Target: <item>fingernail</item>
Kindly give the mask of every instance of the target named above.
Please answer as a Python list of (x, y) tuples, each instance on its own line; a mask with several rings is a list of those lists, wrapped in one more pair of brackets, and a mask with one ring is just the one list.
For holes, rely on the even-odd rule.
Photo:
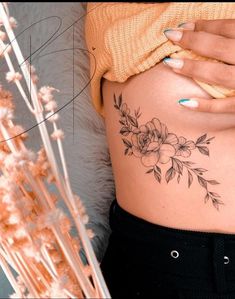
[(180, 69), (183, 67), (184, 61), (182, 59), (168, 58), (164, 58), (163, 61), (163, 63), (173, 68)]
[(190, 108), (195, 108), (199, 106), (199, 105), (198, 101), (190, 99), (180, 99), (178, 102), (179, 104)]
[(195, 28), (195, 23), (191, 22), (185, 22), (178, 25), (179, 28), (183, 28), (191, 30), (194, 30)]
[(165, 29), (167, 30), (163, 30), (165, 31), (163, 32), (165, 36), (169, 39), (173, 41), (180, 41), (182, 37), (183, 33), (184, 32), (176, 30), (170, 29)]

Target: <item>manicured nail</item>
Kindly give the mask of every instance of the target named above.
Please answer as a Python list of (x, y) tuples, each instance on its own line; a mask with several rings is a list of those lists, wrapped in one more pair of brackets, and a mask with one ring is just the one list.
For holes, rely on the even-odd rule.
[(182, 31), (170, 29), (165, 29), (167, 30), (163, 30), (165, 31), (163, 32), (165, 36), (169, 39), (173, 41), (180, 41), (182, 37), (183, 33)]
[(179, 104), (190, 108), (195, 108), (199, 106), (199, 105), (198, 101), (191, 99), (180, 99), (178, 102)]
[(178, 25), (179, 28), (183, 28), (191, 30), (194, 30), (195, 28), (195, 23), (191, 22), (185, 22)]
[(163, 63), (173, 68), (180, 69), (183, 67), (184, 61), (182, 59), (170, 58), (164, 58), (163, 61)]

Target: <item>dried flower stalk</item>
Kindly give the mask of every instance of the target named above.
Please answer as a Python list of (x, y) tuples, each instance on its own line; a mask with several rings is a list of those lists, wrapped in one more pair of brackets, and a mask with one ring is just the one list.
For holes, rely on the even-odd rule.
[[(106, 298), (110, 296), (96, 257), (90, 241), (94, 236), (93, 231), (85, 227), (89, 220), (88, 216), (80, 198), (72, 192), (66, 165), (62, 141), (64, 134), (57, 124), (58, 116), (56, 112), (57, 105), (53, 93), (58, 90), (50, 86), (44, 86), (37, 90), (37, 78), (34, 67), (25, 61), (14, 34), (13, 29), (17, 24), (14, 18), (10, 17), (8, 8), (6, 3), (0, 2), (0, 58), (5, 59), (9, 69), (6, 75), (6, 81), (16, 84), (19, 92), (29, 110), (35, 117), (43, 143), (42, 148), (36, 153), (27, 148), (24, 142), (28, 136), (22, 127), (13, 123), (14, 102), (12, 94), (0, 85), (0, 210), (0, 264), (15, 292), (10, 297), (15, 298)], [(51, 142), (56, 142), (62, 167), (62, 173), (60, 172)], [(70, 213), (70, 218), (56, 205), (60, 199), (64, 201)], [(46, 116), (52, 124), (54, 132), (49, 136), (44, 120)], [(20, 67), (20, 72), (16, 72), (10, 57), (14, 54)], [(25, 79), (27, 88), (31, 93), (31, 103), (20, 82)], [(70, 234), (72, 225), (76, 227), (79, 239), (74, 237)], [(87, 260), (87, 265), (83, 263), (80, 254), (81, 249), (84, 250)], [(57, 193), (49, 191), (49, 186), (53, 184), (56, 188)], [(15, 278), (12, 273), (13, 268), (19, 275)], [(8, 37), (9, 43), (4, 43)]]

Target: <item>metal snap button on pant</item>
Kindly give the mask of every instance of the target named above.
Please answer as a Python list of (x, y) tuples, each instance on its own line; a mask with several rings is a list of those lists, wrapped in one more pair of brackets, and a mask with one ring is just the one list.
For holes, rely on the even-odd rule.
[(229, 261), (229, 257), (225, 256), (224, 257), (224, 264), (228, 264), (230, 260)]
[(227, 288), (226, 284), (225, 269), (226, 266), (229, 262), (229, 257), (225, 255), (224, 248), (224, 238), (223, 236), (215, 235), (213, 239), (213, 263), (214, 275), (216, 290), (219, 294), (220, 293), (226, 292)]
[(170, 253), (173, 258), (178, 258), (179, 256), (179, 252), (176, 250), (172, 250), (171, 253)]

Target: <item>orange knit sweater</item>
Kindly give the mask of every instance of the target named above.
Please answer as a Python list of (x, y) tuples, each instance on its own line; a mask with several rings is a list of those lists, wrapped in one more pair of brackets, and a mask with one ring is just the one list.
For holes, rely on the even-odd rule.
[[(96, 110), (101, 116), (105, 117), (104, 109), (101, 94), (101, 78), (103, 77), (111, 81), (124, 82), (131, 76), (144, 71), (152, 67), (166, 56), (175, 57), (187, 57), (195, 59), (209, 59), (195, 54), (191, 51), (183, 49), (177, 45), (175, 45), (164, 36), (163, 31), (168, 28), (172, 28), (177, 27), (180, 23), (198, 19), (230, 19), (235, 17), (235, 3), (221, 2), (176, 2), (152, 3), (104, 2), (89, 2), (87, 5), (87, 13), (85, 21), (85, 36), (87, 48), (90, 52), (90, 82), (92, 102)], [(203, 88), (215, 98), (224, 97), (235, 94), (235, 90), (224, 88), (220, 86), (211, 85), (194, 80)]]

